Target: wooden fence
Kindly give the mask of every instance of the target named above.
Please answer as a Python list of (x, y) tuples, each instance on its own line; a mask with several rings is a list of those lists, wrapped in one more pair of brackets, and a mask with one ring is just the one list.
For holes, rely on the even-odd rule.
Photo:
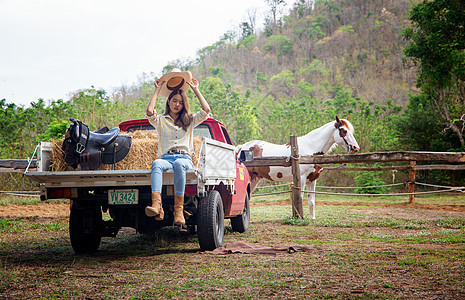
[[(356, 163), (377, 163), (400, 162), (409, 162), (409, 166), (387, 166), (365, 167), (338, 167), (342, 170), (374, 171), (393, 170), (409, 170), (409, 202), (413, 203), (415, 199), (415, 179), (417, 170), (436, 170), (440, 169), (451, 170), (465, 170), (465, 152), (434, 152), (412, 151), (381, 152), (352, 154), (316, 155), (300, 156), (296, 136), (292, 135), (290, 138), (291, 156), (271, 157), (257, 157), (251, 162), (247, 162), (246, 166), (254, 167), (267, 166), (284, 166), (292, 168), (293, 178), (292, 198), (293, 214), (294, 217), (303, 216), (303, 209), (301, 192), (299, 187), (301, 186), (300, 170), (299, 164), (333, 164)], [(0, 159), (0, 172), (23, 172), (29, 166), (30, 170), (36, 168), (36, 160), (16, 159)], [(425, 163), (442, 163), (439, 165), (417, 165), (418, 162)]]
[[(274, 166), (284, 166), (292, 168), (293, 178), (292, 199), (293, 217), (303, 216), (303, 211), (302, 198), (300, 190), (300, 164), (330, 164), (353, 163), (377, 163), (400, 162), (409, 162), (409, 166), (393, 166), (361, 167), (352, 167), (340, 168), (347, 170), (362, 170), (369, 171), (392, 170), (409, 170), (409, 203), (413, 203), (415, 199), (415, 179), (417, 170), (435, 170), (439, 169), (452, 170), (465, 170), (465, 152), (434, 152), (412, 151), (381, 152), (352, 154), (316, 155), (300, 156), (296, 136), (292, 135), (290, 139), (291, 156), (271, 157), (256, 157), (253, 161), (245, 163), (247, 167)], [(426, 163), (443, 163), (440, 165), (417, 165), (417, 162)], [(443, 165), (446, 163), (455, 165)]]
[(14, 172), (24, 172), (25, 169), (29, 166), (30, 169), (35, 169), (36, 167), (36, 159), (32, 159), (30, 162), (26, 159), (0, 159), (0, 172), (5, 172), (9, 173)]

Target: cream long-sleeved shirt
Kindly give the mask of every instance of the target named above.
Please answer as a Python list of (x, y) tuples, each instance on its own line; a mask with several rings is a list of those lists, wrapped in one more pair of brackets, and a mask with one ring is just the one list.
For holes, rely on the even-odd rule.
[(148, 117), (149, 122), (154, 126), (157, 131), (159, 140), (158, 143), (158, 157), (160, 157), (164, 154), (173, 149), (186, 151), (188, 154), (192, 154), (193, 150), (193, 129), (198, 125), (208, 118), (208, 114), (202, 109), (200, 111), (193, 115), (193, 121), (185, 132), (181, 127), (176, 126), (173, 119), (168, 115), (160, 115), (155, 112), (152, 116)]

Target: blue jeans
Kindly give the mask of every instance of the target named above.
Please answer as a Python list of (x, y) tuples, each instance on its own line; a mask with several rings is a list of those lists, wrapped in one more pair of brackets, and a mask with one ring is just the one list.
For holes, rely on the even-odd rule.
[(154, 161), (152, 165), (151, 172), (151, 186), (152, 192), (157, 192), (161, 193), (163, 183), (163, 179), (162, 175), (165, 170), (174, 169), (174, 190), (176, 196), (184, 196), (186, 181), (186, 170), (193, 169), (193, 164), (191, 159), (189, 155), (185, 154), (164, 154), (161, 158)]

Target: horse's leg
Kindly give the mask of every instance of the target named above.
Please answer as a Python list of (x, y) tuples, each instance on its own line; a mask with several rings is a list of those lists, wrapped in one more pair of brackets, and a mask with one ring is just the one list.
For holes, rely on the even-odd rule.
[(260, 183), (262, 178), (260, 177), (252, 177), (251, 180), (251, 193), (255, 190), (256, 186)]
[[(315, 194), (313, 193), (308, 193), (308, 197), (307, 200), (309, 208), (309, 216), (311, 219), (315, 219)], [(316, 179), (312, 181), (307, 181), (306, 185), (307, 189), (307, 191), (312, 192), (316, 191), (315, 190), (316, 184)]]
[[(303, 202), (303, 200), (305, 196), (305, 177), (301, 177), (301, 185), (300, 189), (301, 193), (301, 199)], [(304, 213), (302, 210), (302, 218), (304, 217)], [(302, 204), (303, 206), (303, 203)]]

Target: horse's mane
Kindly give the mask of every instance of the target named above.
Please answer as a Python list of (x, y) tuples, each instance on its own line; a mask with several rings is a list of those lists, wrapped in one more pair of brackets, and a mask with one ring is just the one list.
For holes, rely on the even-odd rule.
[(334, 143), (327, 152), (327, 153), (324, 154), (329, 154), (337, 148), (338, 144), (336, 143)]
[(301, 137), (307, 137), (305, 138), (311, 137), (317, 134), (321, 131), (328, 128), (330, 126), (334, 126), (334, 121), (331, 121), (311, 131), (303, 136)]

